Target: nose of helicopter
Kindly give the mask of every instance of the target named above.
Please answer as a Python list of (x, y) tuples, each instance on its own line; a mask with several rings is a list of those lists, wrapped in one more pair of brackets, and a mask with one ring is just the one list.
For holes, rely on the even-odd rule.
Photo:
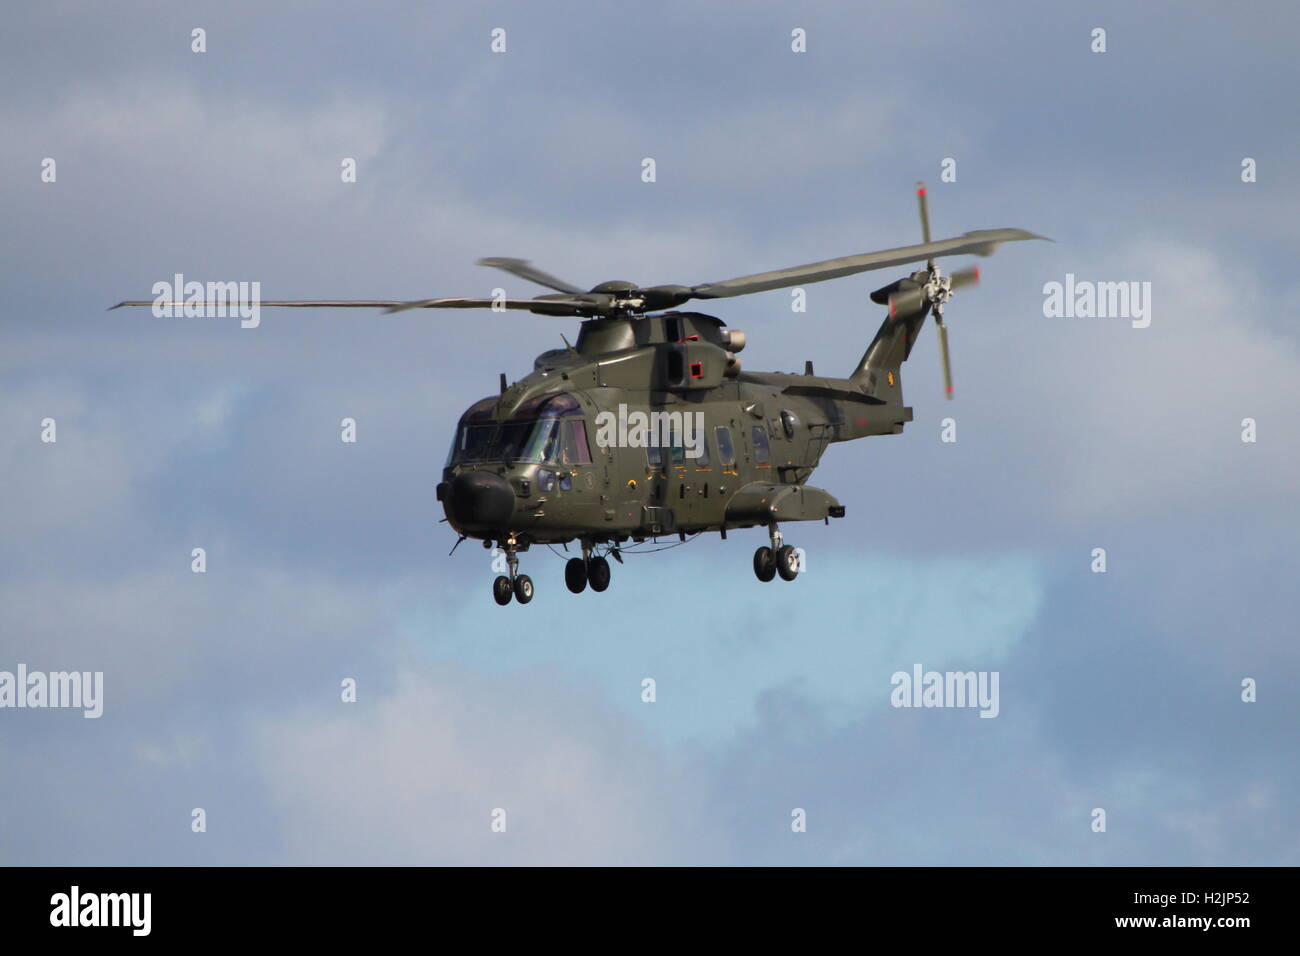
[(505, 528), (514, 511), (515, 495), (513, 489), (505, 479), (495, 473), (483, 471), (469, 471), (458, 474), (451, 482), (444, 495), (444, 503), (448, 518), (457, 526), (474, 530), (489, 530)]

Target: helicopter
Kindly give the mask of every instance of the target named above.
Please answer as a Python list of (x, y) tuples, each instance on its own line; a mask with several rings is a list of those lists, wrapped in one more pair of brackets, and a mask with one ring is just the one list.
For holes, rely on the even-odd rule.
[[(946, 396), (954, 397), (944, 310), (954, 290), (978, 282), (978, 267), (944, 275), (936, 261), (943, 256), (992, 254), (999, 243), (1046, 238), (1015, 228), (979, 230), (932, 242), (926, 188), (917, 184), (922, 243), (692, 286), (605, 281), (586, 291), (516, 258), (484, 258), (477, 262), (553, 290), (532, 298), (438, 298), (422, 300), (263, 300), (259, 306), (381, 308), (391, 313), (428, 308), (488, 308), (583, 319), (575, 343), (537, 355), (532, 372), (510, 384), (502, 372), (497, 392), (471, 405), (460, 417), (435, 495), (458, 537), (450, 553), (471, 537), (504, 557), (506, 564), (491, 586), (496, 604), (531, 603), (536, 587), (519, 569), (519, 556), (535, 545), (579, 545), (580, 555), (567, 560), (564, 574), (567, 590), (603, 592), (611, 585), (610, 557), (623, 564), (623, 551), (675, 534), (683, 542), (700, 533), (764, 527), (770, 539), (753, 553), (753, 572), (761, 582), (796, 580), (804, 553), (784, 541), (781, 523), (844, 518), (846, 509), (829, 492), (806, 484), (830, 444), (879, 435), (900, 434), (914, 416), (902, 397), (901, 372), (927, 316), (935, 317)], [(690, 301), (729, 298), (922, 262), (924, 266), (869, 294), (888, 313), (855, 368), (844, 378), (819, 376), (807, 361), (803, 374), (743, 371), (740, 356), (748, 337), (711, 314), (678, 309)], [(126, 301), (112, 307), (175, 305), (153, 301)]]

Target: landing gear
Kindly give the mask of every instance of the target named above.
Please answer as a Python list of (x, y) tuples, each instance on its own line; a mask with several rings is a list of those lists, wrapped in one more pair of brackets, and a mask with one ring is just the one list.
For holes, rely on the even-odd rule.
[(799, 573), (799, 560), (794, 548), (788, 545), (783, 545), (777, 552), (775, 558), (776, 569), (782, 579), (786, 581), (793, 581)]
[(602, 556), (598, 556), (591, 559), (588, 564), (587, 571), (589, 582), (593, 591), (602, 592), (608, 588), (611, 578), (611, 570), (607, 559)]
[(580, 593), (587, 587), (589, 574), (586, 562), (583, 558), (574, 557), (567, 562), (565, 568), (565, 584), (572, 593)]
[(512, 535), (501, 544), (505, 551), (510, 574), (498, 576), (493, 583), (493, 598), (497, 604), (503, 606), (509, 604), (512, 598), (523, 604), (528, 604), (533, 599), (535, 591), (531, 578), (525, 574), (519, 574), (518, 540)]
[(493, 584), (493, 597), (497, 604), (503, 606), (507, 604), (511, 601), (513, 594), (513, 588), (510, 579), (502, 574), (496, 578)]
[(754, 555), (753, 564), (756, 577), (763, 582), (772, 581), (778, 573), (784, 581), (794, 581), (800, 570), (800, 559), (796, 549), (783, 543), (782, 535), (777, 524), (773, 522), (769, 527), (771, 544), (757, 549)]
[(567, 562), (565, 568), (565, 584), (572, 593), (580, 593), (589, 585), (594, 592), (602, 592), (608, 588), (611, 578), (610, 565), (605, 557), (592, 555), (593, 544), (587, 541), (582, 541), (582, 557), (574, 557)]

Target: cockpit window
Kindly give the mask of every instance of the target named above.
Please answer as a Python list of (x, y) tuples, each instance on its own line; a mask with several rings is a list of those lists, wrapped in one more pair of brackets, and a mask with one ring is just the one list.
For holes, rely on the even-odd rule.
[(544, 423), (536, 423), (525, 421), (509, 421), (500, 424), (493, 450), (493, 457), (505, 461), (526, 460), (539, 460), (533, 447), (536, 433)]
[(545, 419), (537, 423), (525, 460), (545, 462), (564, 466), (591, 462), (584, 421), (577, 418), (566, 418), (561, 421)]
[(447, 465), (477, 462), (528, 462), (562, 464), (590, 463), (591, 459), (584, 422), (575, 416), (581, 414), (581, 407), (575, 396), (560, 392), (521, 406), (517, 418), (502, 422), (491, 421), (491, 416), (496, 402), (495, 398), (485, 399), (471, 407), (462, 417)]
[(448, 465), (472, 462), (544, 462), (555, 448), (554, 436), (557, 432), (559, 423), (552, 419), (537, 421), (512, 421), (482, 424), (460, 424)]
[(571, 418), (561, 422), (562, 427), (561, 464), (590, 463), (591, 460), (584, 423), (581, 419)]
[(461, 425), (451, 453), (449, 464), (465, 461), (484, 461), (497, 429), (497, 425)]
[(526, 461), (547, 462), (553, 461), (558, 441), (559, 423), (551, 418), (535, 422), (522, 458)]

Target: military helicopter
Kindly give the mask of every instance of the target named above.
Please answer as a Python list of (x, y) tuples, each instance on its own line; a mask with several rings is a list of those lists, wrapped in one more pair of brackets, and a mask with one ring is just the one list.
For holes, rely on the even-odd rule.
[[(515, 258), (481, 258), (479, 265), (494, 267), (554, 291), (531, 298), (441, 298), (413, 301), (261, 301), (260, 306), (385, 308), (389, 313), (426, 308), (495, 308), (583, 319), (575, 344), (540, 354), (531, 373), (509, 385), (502, 373), (498, 392), (471, 405), (460, 417), (436, 494), (458, 539), (451, 552), (469, 537), (501, 550), (508, 569), (491, 586), (496, 604), (529, 603), (535, 594), (532, 578), (519, 572), (519, 555), (534, 545), (579, 545), (581, 553), (565, 563), (565, 583), (571, 592), (606, 591), (612, 578), (608, 555), (621, 563), (623, 550), (674, 533), (682, 541), (698, 533), (764, 527), (770, 542), (754, 551), (752, 568), (759, 581), (794, 580), (801, 569), (801, 552), (784, 541), (780, 523), (844, 518), (845, 508), (828, 492), (806, 484), (829, 444), (878, 435), (899, 434), (914, 415), (902, 400), (901, 369), (928, 314), (935, 317), (947, 398), (953, 391), (944, 309), (954, 290), (978, 281), (978, 268), (943, 274), (936, 259), (965, 253), (988, 257), (1003, 242), (1045, 238), (1014, 228), (975, 231), (932, 242), (925, 186), (916, 184), (923, 243), (692, 286), (605, 281), (587, 292)], [(719, 299), (812, 283), (923, 261), (926, 266), (871, 293), (871, 301), (887, 307), (887, 315), (859, 362), (846, 378), (818, 376), (807, 362), (803, 374), (742, 372), (746, 334), (703, 312), (676, 310), (688, 301)], [(158, 305), (157, 301), (127, 301), (120, 305)]]

